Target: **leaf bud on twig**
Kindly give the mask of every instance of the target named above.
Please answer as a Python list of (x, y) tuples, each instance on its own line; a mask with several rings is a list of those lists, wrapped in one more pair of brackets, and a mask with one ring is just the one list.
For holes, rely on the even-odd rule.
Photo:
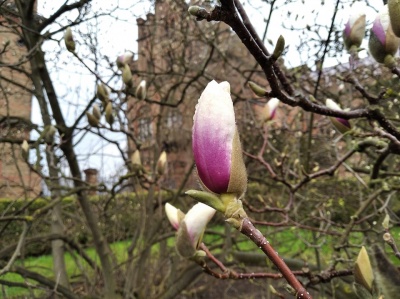
[(249, 86), (256, 95), (260, 97), (264, 97), (268, 94), (267, 90), (266, 90), (257, 84), (251, 81), (249, 81), (248, 84)]
[(281, 34), (278, 39), (274, 50), (272, 55), (272, 59), (275, 61), (281, 56), (284, 50), (285, 46), (285, 40), (283, 36)]

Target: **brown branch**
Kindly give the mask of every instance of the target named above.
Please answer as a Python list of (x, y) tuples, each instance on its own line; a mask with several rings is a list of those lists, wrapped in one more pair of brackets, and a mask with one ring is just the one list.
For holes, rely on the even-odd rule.
[(289, 268), (283, 260), (269, 243), (259, 230), (255, 228), (251, 221), (247, 218), (242, 220), (242, 225), (240, 231), (256, 244), (268, 257), (278, 269), (279, 271), (287, 281), (295, 290), (297, 299), (312, 299), (312, 297), (303, 286), (297, 279), (294, 274)]

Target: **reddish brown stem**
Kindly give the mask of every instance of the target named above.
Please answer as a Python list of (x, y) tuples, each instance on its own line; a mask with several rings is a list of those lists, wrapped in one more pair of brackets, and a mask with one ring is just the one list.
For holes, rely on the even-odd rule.
[(312, 299), (312, 297), (303, 286), (297, 279), (294, 274), (278, 254), (259, 230), (255, 228), (251, 221), (247, 218), (245, 218), (242, 223), (241, 232), (254, 242), (268, 257), (278, 269), (279, 271), (287, 281), (295, 290), (297, 299)]

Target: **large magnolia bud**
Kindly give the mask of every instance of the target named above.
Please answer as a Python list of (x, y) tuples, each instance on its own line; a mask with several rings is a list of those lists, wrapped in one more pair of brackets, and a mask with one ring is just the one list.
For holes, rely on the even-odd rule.
[(228, 193), (232, 193), (239, 197), (245, 192), (247, 185), (247, 175), (245, 165), (243, 159), (241, 145), (235, 121), (235, 117), (232, 100), (230, 94), (230, 86), (228, 82), (223, 82), (219, 84), (215, 81), (211, 81), (207, 86), (201, 95), (196, 108), (192, 136), (193, 152), (199, 178), (206, 189), (217, 194)]

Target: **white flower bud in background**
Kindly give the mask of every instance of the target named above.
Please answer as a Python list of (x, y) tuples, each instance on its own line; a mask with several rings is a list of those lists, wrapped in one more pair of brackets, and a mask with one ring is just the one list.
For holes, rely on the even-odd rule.
[(135, 170), (139, 170), (142, 166), (141, 158), (140, 153), (140, 152), (137, 148), (131, 156), (131, 163), (134, 169)]
[(76, 48), (74, 39), (73, 38), (72, 31), (70, 27), (67, 27), (67, 28), (64, 35), (64, 40), (67, 50), (71, 52), (75, 52), (75, 48)]
[(129, 66), (130, 65), (125, 64), (122, 70), (122, 78), (124, 83), (129, 87), (133, 86), (132, 85), (132, 75), (131, 70)]
[(135, 93), (137, 99), (140, 100), (144, 100), (146, 98), (147, 92), (147, 84), (145, 80), (142, 80), (138, 86)]
[(161, 153), (156, 166), (156, 170), (158, 174), (160, 176), (166, 173), (167, 165), (167, 155), (166, 151), (164, 151)]
[(28, 140), (23, 140), (22, 145), (21, 143), (22, 155), (25, 159), (28, 157), (29, 149), (29, 145), (27, 141)]

